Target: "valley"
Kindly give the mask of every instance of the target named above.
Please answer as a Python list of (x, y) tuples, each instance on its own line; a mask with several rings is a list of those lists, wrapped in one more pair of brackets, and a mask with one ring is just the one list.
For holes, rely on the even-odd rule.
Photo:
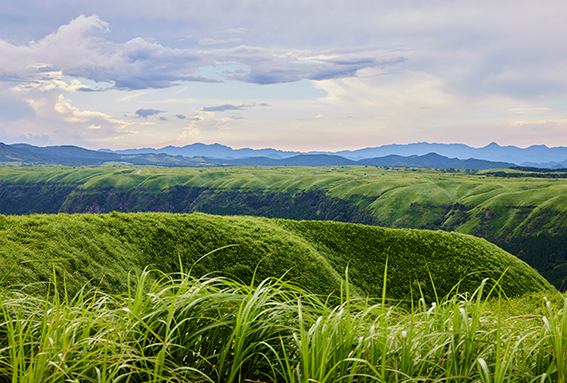
[(516, 177), (502, 177), (486, 174), (491, 171), (471, 171), (448, 169), (388, 168), (367, 166), (341, 167), (249, 167), (179, 168), (110, 164), (97, 167), (34, 167), (0, 168), (0, 214), (64, 213), (155, 212), (190, 213), (195, 212), (225, 215), (246, 215), (299, 220), (325, 220), (366, 224), (385, 227), (453, 231), (477, 236), (493, 242), (534, 266), (558, 288), (562, 288), (567, 272), (567, 252), (562, 245), (567, 237), (567, 182), (560, 178), (533, 178), (529, 173), (511, 169), (502, 170)]

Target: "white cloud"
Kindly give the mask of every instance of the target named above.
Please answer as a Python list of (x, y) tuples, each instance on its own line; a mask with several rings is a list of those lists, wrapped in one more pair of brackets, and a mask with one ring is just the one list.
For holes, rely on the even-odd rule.
[(220, 39), (204, 38), (199, 41), (200, 46), (201, 45), (216, 45), (228, 43), (239, 42), (242, 40), (240, 38)]
[(55, 90), (66, 92), (74, 92), (78, 90), (88, 88), (77, 79), (73, 79), (68, 83), (62, 80), (63, 76), (62, 71), (55, 71), (53, 72), (45, 72), (35, 75), (31, 74), (25, 77), (22, 82), (17, 85), (11, 87), (10, 89), (16, 92), (26, 93), (33, 89), (41, 92), (47, 92)]
[(248, 30), (245, 28), (229, 28), (231, 29), (227, 29), (223, 31), (222, 32), (222, 33), (226, 33), (241, 34), (246, 32)]
[(510, 126), (516, 127), (531, 126), (548, 126), (552, 127), (563, 126), (567, 126), (567, 119), (547, 119), (543, 120), (523, 121), (514, 121), (510, 123)]
[(190, 124), (186, 126), (181, 136), (175, 142), (193, 142), (189, 140), (196, 137), (201, 137), (203, 132), (226, 131), (231, 130), (229, 123), (235, 119), (231, 117), (226, 117), (218, 118), (215, 116), (215, 112), (211, 112), (198, 110), (198, 116), (192, 118)]
[(315, 82), (315, 86), (324, 90), (328, 94), (320, 101), (342, 108), (363, 113), (368, 117), (394, 118), (406, 121), (416, 118), (430, 117), (444, 113), (456, 106), (460, 102), (445, 90), (444, 83), (442, 79), (426, 73), (409, 72), (397, 74), (384, 74), (374, 70), (367, 70), (362, 72), (360, 77), (328, 80)]
[(133, 123), (122, 120), (115, 119), (107, 114), (97, 111), (80, 110), (76, 107), (72, 106), (70, 100), (66, 99), (63, 95), (59, 95), (58, 99), (54, 107), (55, 111), (64, 116), (64, 120), (71, 123), (84, 122), (88, 122), (92, 120), (101, 120), (121, 128), (131, 125)]
[[(389, 65), (393, 62), (399, 62), (399, 58), (385, 58), (328, 52), (323, 60), (320, 52), (302, 51), (291, 49), (280, 50), (250, 46), (242, 46), (229, 49), (175, 49), (164, 46), (152, 39), (136, 37), (124, 43), (117, 43), (95, 36), (96, 31), (109, 32), (109, 25), (96, 15), (86, 17), (81, 15), (52, 33), (36, 41), (32, 41), (25, 45), (14, 45), (0, 39), (0, 81), (16, 82), (16, 87), (25, 88), (50, 81), (53, 76), (67, 76), (114, 84), (114, 88), (131, 90), (172, 86), (182, 81), (216, 81), (228, 79), (262, 84), (315, 79), (352, 76), (362, 68)], [(217, 78), (199, 76), (200, 68), (226, 64), (234, 65), (234, 71), (227, 70), (217, 74)], [(220, 39), (205, 38), (199, 41), (199, 45), (208, 46), (238, 42), (240, 38)], [(248, 73), (243, 73), (241, 67), (251, 68)], [(52, 88), (59, 85), (51, 83)]]
[(526, 115), (536, 113), (542, 113), (551, 112), (552, 110), (551, 108), (543, 107), (526, 107), (522, 108), (517, 108), (509, 109), (509, 111), (519, 114)]

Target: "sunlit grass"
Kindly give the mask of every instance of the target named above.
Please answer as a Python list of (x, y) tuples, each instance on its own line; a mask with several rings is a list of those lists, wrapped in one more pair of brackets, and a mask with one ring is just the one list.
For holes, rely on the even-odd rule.
[[(24, 207), (14, 212), (11, 205), (6, 207), (10, 213), (49, 212), (85, 212), (95, 205), (102, 211), (147, 211), (156, 205), (146, 205), (146, 199), (184, 201), (183, 205), (160, 205), (159, 210), (182, 212), (201, 211), (223, 214), (246, 214), (299, 219), (338, 219), (340, 212), (327, 205), (315, 216), (304, 214), (317, 212), (308, 209), (291, 217), (285, 208), (269, 209), (260, 202), (275, 195), (288, 201), (294, 201), (297, 193), (323, 193), (326, 199), (337, 199), (365, 212), (364, 218), (352, 216), (347, 220), (376, 224), (389, 227), (438, 228), (472, 234), (482, 228), (485, 239), (513, 235), (521, 235), (526, 231), (553, 231), (563, 225), (562, 218), (556, 217), (536, 227), (529, 227), (541, 212), (566, 212), (567, 181), (562, 179), (507, 178), (485, 176), (466, 171), (450, 172), (432, 169), (366, 167), (362, 166), (335, 167), (262, 167), (172, 168), (153, 166), (114, 165), (79, 167), (0, 167), (0, 181), (4, 186), (5, 195)], [(232, 193), (250, 193), (259, 206), (243, 197), (235, 200)], [(47, 196), (52, 195), (56, 189), (62, 194), (55, 205)], [(494, 213), (490, 218), (491, 226), (485, 227), (483, 218), (488, 210)], [(19, 194), (35, 192), (35, 204)], [(516, 207), (529, 207), (531, 216), (521, 215)], [(310, 196), (315, 204), (325, 200), (319, 194)], [(201, 191), (185, 201), (187, 193), (196, 188)], [(456, 204), (464, 206), (467, 210), (451, 209)], [(116, 201), (113, 193), (124, 199), (121, 203)], [(185, 190), (179, 196), (176, 187)]]
[(13, 382), (389, 382), (435, 381), (440, 382), (564, 382), (567, 352), (567, 301), (559, 294), (545, 298), (542, 294), (510, 300), (485, 284), (472, 294), (449, 296), (434, 304), (421, 299), (412, 307), (390, 306), (383, 301), (352, 299), (347, 287), (337, 304), (329, 304), (325, 298), (311, 294), (296, 285), (277, 279), (267, 279), (253, 286), (221, 278), (194, 278), (182, 273), (150, 278), (151, 272), (146, 271), (137, 277), (136, 288), (124, 295), (111, 295), (98, 291), (82, 291), (73, 297), (66, 296), (61, 282), (50, 285), (61, 293), (39, 298), (4, 289), (0, 295), (0, 381)]
[[(122, 293), (129, 287), (127, 276), (130, 271), (140, 272), (149, 265), (167, 274), (179, 271), (179, 256), (185, 265), (195, 265), (192, 275), (201, 276), (212, 273), (249, 283), (256, 266), (258, 280), (282, 275), (314, 293), (338, 295), (343, 280), (345, 267), (349, 267), (353, 296), (381, 296), (385, 259), (390, 256), (390, 269), (387, 282), (388, 298), (407, 301), (421, 293), (429, 302), (435, 300), (434, 284), (439, 295), (444, 296), (459, 282), (459, 292), (473, 292), (485, 278), (497, 279), (504, 275), (502, 287), (510, 297), (528, 292), (554, 289), (536, 271), (510, 254), (483, 240), (465, 234), (405, 229), (392, 229), (336, 222), (283, 220), (238, 216), (215, 216), (202, 214), (134, 213), (102, 214), (0, 216), (0, 275), (6, 275), (6, 283), (15, 286), (25, 285), (28, 293), (39, 292), (43, 295), (44, 282), (50, 280), (53, 264), (59, 278), (65, 281), (70, 294), (74, 294), (85, 285), (109, 293)], [(200, 257), (216, 249), (221, 249), (209, 257)]]

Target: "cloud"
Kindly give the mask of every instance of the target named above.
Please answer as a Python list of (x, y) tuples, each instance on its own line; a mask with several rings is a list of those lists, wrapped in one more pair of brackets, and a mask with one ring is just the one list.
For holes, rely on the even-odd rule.
[(547, 120), (525, 121), (515, 121), (510, 123), (510, 126), (516, 127), (529, 126), (538, 126), (542, 125), (549, 126), (566, 126), (567, 124), (567, 119), (545, 119)]
[[(111, 84), (107, 88), (94, 89), (78, 84), (74, 90), (84, 91), (103, 90), (111, 88), (129, 90), (170, 87), (185, 81), (218, 82), (231, 80), (262, 84), (273, 84), (307, 79), (316, 80), (355, 75), (362, 68), (394, 65), (403, 61), (402, 57), (386, 58), (375, 56), (358, 57), (358, 54), (325, 51), (325, 56), (332, 59), (321, 59), (322, 53), (292, 49), (273, 49), (243, 45), (228, 49), (212, 48), (220, 44), (240, 42), (239, 38), (221, 39), (204, 38), (198, 42), (204, 48), (194, 49), (181, 49), (167, 47), (150, 38), (135, 37), (123, 43), (117, 43), (99, 36), (101, 33), (109, 35), (109, 24), (96, 15), (87, 16), (81, 15), (39, 40), (20, 45), (15, 45), (0, 39), (0, 81), (13, 83), (23, 87), (61, 86), (49, 81), (53, 73), (60, 77), (84, 78), (99, 83)], [(228, 64), (236, 69), (223, 71), (213, 75), (201, 76), (201, 68)], [(245, 30), (239, 28), (229, 31), (235, 33)]]
[(552, 110), (551, 108), (543, 107), (527, 107), (525, 108), (516, 108), (508, 110), (517, 114), (521, 114), (526, 115), (534, 113), (550, 112)]
[[(273, 84), (299, 81), (305, 79), (318, 81), (327, 79), (353, 77), (362, 69), (369, 68), (382, 68), (399, 65), (407, 60), (403, 56), (382, 57), (358, 57), (358, 54), (349, 53), (345, 54), (328, 52), (324, 55), (309, 51), (275, 51), (263, 48), (240, 45), (241, 46), (224, 50), (218, 50), (217, 53), (228, 61), (244, 63), (249, 69), (247, 73), (234, 72), (226, 75), (227, 79), (259, 84)], [(335, 58), (330, 60), (326, 57), (331, 56)]]
[(255, 106), (254, 104), (242, 105), (234, 106), (236, 105), (226, 104), (223, 105), (207, 107), (203, 107), (201, 110), (205, 112), (222, 112), (232, 110), (243, 110), (246, 108)]
[(162, 117), (159, 118), (160, 121), (166, 121), (169, 119), (167, 118), (162, 116)]
[(48, 145), (52, 145), (54, 142), (49, 135), (44, 134), (40, 133), (36, 134), (28, 133), (12, 132), (8, 131), (2, 127), (0, 127), (0, 141), (7, 144), (18, 143), (28, 143), (34, 145), (44, 146)]
[[(64, 116), (64, 120), (71, 123), (80, 123), (99, 120), (121, 127), (124, 127), (131, 124), (131, 123), (125, 121), (112, 118), (110, 115), (97, 111), (81, 110), (78, 108), (71, 105), (71, 101), (67, 99), (62, 95), (59, 95), (57, 102), (55, 103), (54, 110)], [(38, 101), (30, 100), (32, 106)]]
[(220, 39), (205, 38), (199, 41), (200, 46), (201, 45), (216, 45), (228, 43), (237, 42), (241, 41), (241, 39), (240, 38)]
[(159, 114), (159, 113), (163, 113), (166, 111), (163, 111), (155, 109), (139, 109), (134, 113), (140, 117), (148, 119), (147, 118), (147, 117)]
[(239, 34), (244, 33), (248, 30), (245, 28), (232, 28), (230, 29), (229, 29), (221, 31), (223, 33), (235, 33)]
[(181, 136), (175, 141), (178, 143), (187, 143), (199, 137), (200, 138), (202, 132), (212, 132), (227, 131), (231, 130), (231, 126), (229, 124), (234, 121), (240, 119), (237, 116), (217, 118), (213, 111), (199, 111), (200, 115), (189, 119), (190, 123), (184, 130)]
[(177, 117), (179, 119), (183, 120), (196, 121), (200, 121), (201, 119), (200, 117), (196, 117), (188, 118), (187, 116), (180, 114), (179, 114), (174, 117)]

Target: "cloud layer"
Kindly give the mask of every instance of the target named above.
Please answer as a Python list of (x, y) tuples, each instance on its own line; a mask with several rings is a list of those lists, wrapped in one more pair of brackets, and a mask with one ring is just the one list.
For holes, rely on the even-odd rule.
[(565, 46), (567, 2), (551, 0), (541, 4), (514, 0), (462, 2), (444, 0), (420, 1), (359, 0), (330, 2), (326, 0), (276, 2), (229, 0), (192, 1), (168, 0), (159, 4), (149, 0), (80, 2), (31, 0), (27, 1), (6, 0), (0, 19), (0, 141), (24, 140), (48, 143), (71, 143), (94, 147), (140, 146), (190, 143), (196, 140), (246, 146), (274, 146), (294, 150), (328, 150), (417, 141), (461, 142), (482, 146), (494, 140), (501, 144), (529, 145), (536, 143), (567, 146), (567, 50)]
[[(150, 38), (136, 37), (124, 43), (117, 43), (98, 36), (99, 32), (110, 32), (108, 23), (96, 15), (87, 16), (81, 15), (39, 40), (16, 46), (0, 39), (0, 80), (28, 84), (47, 81), (46, 73), (58, 72), (63, 75), (111, 84), (113, 88), (132, 90), (169, 87), (183, 81), (200, 81), (209, 82), (233, 80), (262, 84), (270, 84), (308, 79), (315, 80), (351, 76), (361, 69), (371, 67), (382, 67), (402, 62), (403, 58), (356, 57), (352, 54), (332, 54), (337, 58), (329, 59), (315, 57), (312, 52), (285, 51), (242, 45), (233, 48), (191, 49), (178, 49), (164, 46)], [(233, 71), (227, 70), (217, 73), (214, 78), (201, 76), (201, 67), (215, 67), (220, 65), (238, 67)], [(239, 38), (220, 40), (205, 38), (198, 42), (203, 45), (221, 45), (227, 43), (240, 42)]]

